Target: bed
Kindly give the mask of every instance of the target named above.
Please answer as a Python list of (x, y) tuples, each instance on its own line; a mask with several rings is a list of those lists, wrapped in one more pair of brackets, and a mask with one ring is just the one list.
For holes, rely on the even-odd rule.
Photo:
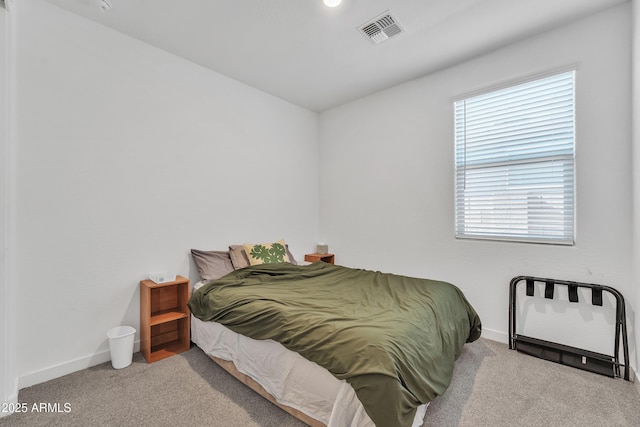
[[(191, 251), (202, 280), (195, 286), (189, 304), (192, 314), (192, 341), (223, 368), (265, 397), (302, 421), (313, 426), (421, 426), (428, 402), (445, 391), (451, 379), (454, 363), (465, 343), (477, 339), (481, 332), (480, 319), (459, 290), (451, 284), (338, 266), (320, 262), (298, 266), (288, 250), (236, 245), (228, 251)], [(249, 254), (258, 255), (260, 260), (253, 266)]]

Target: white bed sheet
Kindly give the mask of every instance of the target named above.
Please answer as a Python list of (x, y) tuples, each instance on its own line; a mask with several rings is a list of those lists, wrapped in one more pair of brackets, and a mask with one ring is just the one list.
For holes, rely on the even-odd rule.
[[(233, 362), (237, 369), (257, 382), (281, 404), (291, 407), (331, 427), (375, 427), (352, 388), (346, 381), (337, 379), (324, 368), (287, 349), (279, 343), (272, 340), (256, 340), (236, 333), (216, 322), (204, 322), (191, 315), (192, 341), (202, 349), (207, 355)], [(413, 422), (413, 427), (422, 426), (427, 404), (419, 407)], [(199, 282), (194, 286), (194, 290), (203, 285)]]

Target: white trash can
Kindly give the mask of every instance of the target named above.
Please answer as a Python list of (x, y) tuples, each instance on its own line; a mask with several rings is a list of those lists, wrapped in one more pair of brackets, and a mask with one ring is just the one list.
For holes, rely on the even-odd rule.
[(136, 332), (135, 328), (128, 326), (120, 326), (112, 328), (108, 331), (107, 336), (109, 340), (112, 366), (116, 369), (121, 369), (129, 366), (132, 362), (133, 351), (135, 332)]

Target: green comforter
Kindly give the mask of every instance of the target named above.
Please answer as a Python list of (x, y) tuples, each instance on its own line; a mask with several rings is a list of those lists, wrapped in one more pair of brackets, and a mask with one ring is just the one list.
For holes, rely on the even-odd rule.
[(321, 262), (305, 266), (296, 266), (288, 263), (253, 266), (235, 271), (220, 279), (207, 284), (193, 294), (188, 304), (193, 314), (201, 320), (218, 322), (238, 333), (260, 340), (271, 339), (325, 368), (339, 379), (344, 379), (351, 384), (369, 416), (378, 427), (410, 426), (417, 407), (444, 393), (451, 380), (455, 359), (460, 355), (464, 343), (476, 340), (481, 334), (481, 320), (458, 288), (448, 283), (336, 266)]

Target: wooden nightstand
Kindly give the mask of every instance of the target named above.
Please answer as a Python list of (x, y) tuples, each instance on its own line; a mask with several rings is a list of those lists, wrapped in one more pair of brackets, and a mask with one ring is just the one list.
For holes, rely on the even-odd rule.
[(144, 280), (140, 282), (140, 318), (141, 338), (140, 351), (148, 363), (166, 358), (189, 349), (190, 345), (190, 312), (187, 306), (190, 294), (189, 280), (178, 275), (175, 281), (158, 284), (150, 280)]
[(327, 263), (334, 264), (334, 254), (320, 254), (315, 253), (311, 254), (306, 254), (305, 257), (305, 261), (310, 262), (322, 261)]

